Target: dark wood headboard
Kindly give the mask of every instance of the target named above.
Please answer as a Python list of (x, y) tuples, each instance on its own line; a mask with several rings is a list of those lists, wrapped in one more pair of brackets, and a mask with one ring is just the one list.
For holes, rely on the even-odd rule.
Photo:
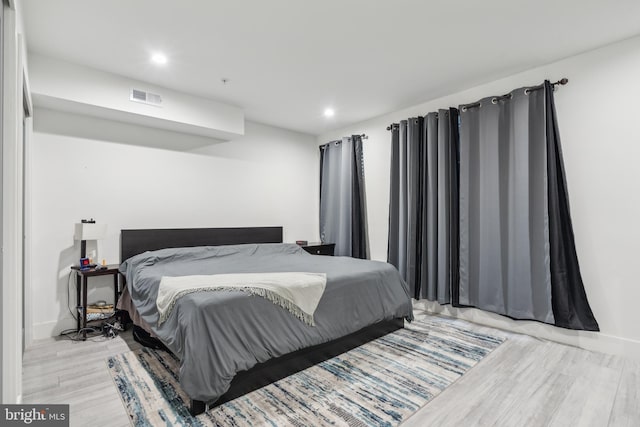
[(168, 248), (204, 246), (212, 246), (255, 243), (283, 243), (283, 227), (246, 227), (244, 228), (202, 228), (180, 229), (135, 229), (121, 230), (120, 243), (120, 254), (121, 262), (142, 252)]

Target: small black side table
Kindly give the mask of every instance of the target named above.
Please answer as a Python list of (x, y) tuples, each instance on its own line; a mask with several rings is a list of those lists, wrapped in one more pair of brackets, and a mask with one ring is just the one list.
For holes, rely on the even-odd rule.
[(315, 255), (334, 256), (335, 244), (333, 243), (312, 242), (305, 245), (301, 245), (302, 248), (309, 253)]
[(117, 303), (119, 294), (119, 265), (115, 264), (107, 265), (105, 269), (98, 269), (94, 268), (83, 270), (81, 270), (79, 266), (73, 266), (70, 268), (76, 272), (77, 313), (77, 331), (82, 330), (82, 334), (83, 340), (86, 340), (87, 314), (87, 292), (88, 278), (98, 276), (112, 275), (114, 282), (114, 314), (115, 312), (115, 307)]

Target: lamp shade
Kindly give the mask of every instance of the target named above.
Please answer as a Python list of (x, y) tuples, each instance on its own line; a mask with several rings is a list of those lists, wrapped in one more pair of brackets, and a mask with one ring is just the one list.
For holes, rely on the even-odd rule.
[(106, 232), (107, 228), (106, 224), (86, 223), (76, 223), (75, 226), (74, 240), (95, 240), (104, 239)]

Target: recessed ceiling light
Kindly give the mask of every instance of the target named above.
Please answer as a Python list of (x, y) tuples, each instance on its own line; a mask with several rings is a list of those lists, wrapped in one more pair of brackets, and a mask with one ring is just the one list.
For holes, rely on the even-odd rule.
[(157, 52), (152, 55), (151, 60), (154, 63), (159, 65), (163, 65), (167, 63), (167, 58), (163, 53)]
[(326, 108), (324, 111), (324, 116), (330, 118), (328, 117), (333, 117), (335, 115), (335, 111), (331, 108)]

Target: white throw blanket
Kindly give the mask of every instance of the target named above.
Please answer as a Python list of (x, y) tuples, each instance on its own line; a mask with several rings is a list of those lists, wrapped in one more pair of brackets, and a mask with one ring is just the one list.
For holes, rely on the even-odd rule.
[(204, 291), (218, 291), (222, 290), (241, 291), (263, 297), (287, 310), (307, 324), (313, 326), (314, 322), (313, 315), (326, 287), (326, 274), (322, 273), (296, 272), (281, 272), (279, 273), (252, 273), (179, 276), (175, 277), (163, 276), (160, 283), (156, 303), (159, 313), (158, 325), (162, 324), (170, 315), (177, 300), (186, 294)]

